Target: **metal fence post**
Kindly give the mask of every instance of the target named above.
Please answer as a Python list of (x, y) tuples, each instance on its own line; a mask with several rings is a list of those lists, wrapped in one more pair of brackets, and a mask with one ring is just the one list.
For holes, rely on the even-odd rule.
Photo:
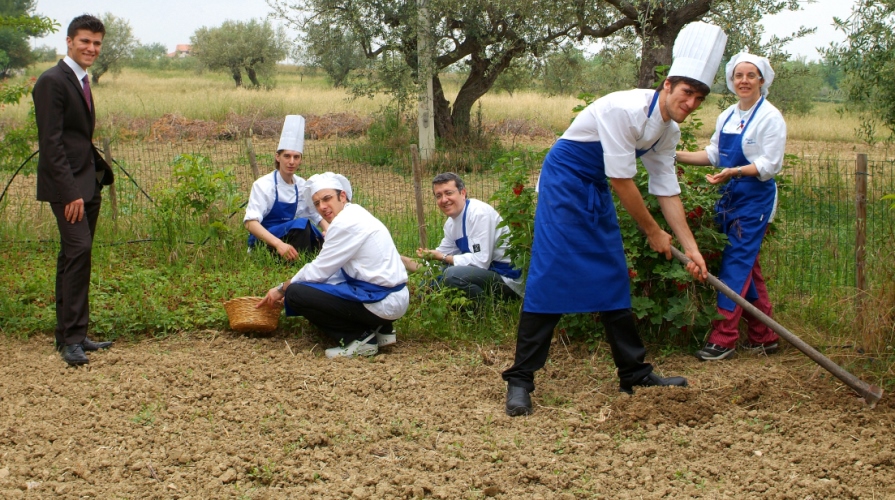
[(864, 352), (869, 352), (875, 345), (875, 341), (865, 327), (865, 303), (867, 288), (865, 271), (866, 263), (866, 228), (867, 206), (867, 174), (868, 160), (866, 154), (858, 153), (856, 160), (855, 191), (856, 213), (856, 231), (855, 254), (856, 276), (856, 323), (862, 336)]

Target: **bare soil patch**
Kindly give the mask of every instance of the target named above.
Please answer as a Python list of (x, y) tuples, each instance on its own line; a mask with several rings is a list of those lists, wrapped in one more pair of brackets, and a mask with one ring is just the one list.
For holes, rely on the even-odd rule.
[(91, 364), (79, 369), (65, 367), (46, 336), (25, 341), (0, 340), (4, 362), (0, 370), (0, 492), (1, 498), (416, 498), (891, 498), (895, 493), (892, 399), (884, 398), (874, 411), (792, 349), (773, 357), (741, 356), (725, 363), (702, 363), (679, 354), (659, 361), (659, 371), (689, 376), (690, 389), (641, 389), (633, 396), (621, 395), (604, 346), (591, 355), (583, 349), (555, 344), (551, 362), (538, 378), (534, 416), (511, 419), (503, 414), (504, 387), (498, 373), (511, 362), (512, 346), (453, 347), (433, 341), (402, 341), (370, 359), (328, 361), (312, 336), (241, 337), (228, 332), (206, 332), (175, 338), (116, 345), (109, 351), (91, 354)]

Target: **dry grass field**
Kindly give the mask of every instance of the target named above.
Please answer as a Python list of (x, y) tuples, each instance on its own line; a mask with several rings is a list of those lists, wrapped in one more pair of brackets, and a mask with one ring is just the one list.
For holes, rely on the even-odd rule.
[[(333, 113), (351, 113), (366, 116), (376, 113), (388, 102), (384, 97), (352, 99), (345, 89), (332, 88), (321, 73), (303, 74), (293, 67), (284, 67), (278, 76), (275, 89), (263, 91), (235, 87), (232, 80), (226, 74), (177, 70), (150, 71), (126, 68), (119, 74), (105, 75), (94, 89), (99, 111), (98, 121), (101, 128), (113, 127), (137, 119), (152, 122), (166, 115), (176, 115), (195, 120), (221, 121), (232, 115), (247, 116), (257, 119), (282, 117), (287, 114), (322, 115)], [(493, 123), (505, 120), (519, 120), (559, 133), (565, 129), (574, 115), (572, 108), (581, 102), (574, 96), (548, 96), (532, 92), (518, 92), (512, 95), (505, 93), (490, 93), (481, 99), (482, 121)], [(817, 103), (810, 116), (787, 116), (789, 139), (802, 146), (790, 151), (796, 154), (807, 152), (814, 155), (820, 143), (836, 143), (833, 149), (856, 149), (854, 131), (859, 122), (856, 116), (838, 113), (839, 104)], [(709, 100), (696, 114), (705, 124), (699, 134), (700, 140), (708, 142), (716, 117), (720, 110), (714, 97)], [(0, 110), (0, 124), (26, 120), (29, 103), (27, 99), (17, 106), (9, 106)], [(444, 80), (450, 100), (460, 83), (447, 75)], [(24, 78), (37, 76), (51, 64), (45, 63), (31, 68)]]

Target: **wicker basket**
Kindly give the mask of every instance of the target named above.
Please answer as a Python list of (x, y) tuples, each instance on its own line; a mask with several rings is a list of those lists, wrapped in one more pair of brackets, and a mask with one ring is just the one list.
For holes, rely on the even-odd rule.
[(267, 333), (273, 331), (277, 328), (280, 315), (282, 309), (275, 307), (265, 307), (255, 308), (256, 304), (264, 298), (258, 297), (239, 297), (223, 303), (228, 317), (231, 329), (242, 333), (251, 332)]

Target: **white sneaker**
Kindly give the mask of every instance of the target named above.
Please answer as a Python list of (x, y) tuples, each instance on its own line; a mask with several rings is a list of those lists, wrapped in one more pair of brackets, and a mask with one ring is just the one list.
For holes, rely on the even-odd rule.
[(367, 343), (374, 337), (374, 333), (360, 340), (353, 341), (344, 347), (336, 347), (325, 350), (326, 357), (332, 359), (332, 358), (341, 357), (351, 358), (355, 356), (372, 356), (378, 353), (378, 345)]
[(396, 343), (396, 333), (386, 334), (381, 334), (377, 332), (376, 335), (377, 343), (379, 347), (382, 347), (394, 344)]

